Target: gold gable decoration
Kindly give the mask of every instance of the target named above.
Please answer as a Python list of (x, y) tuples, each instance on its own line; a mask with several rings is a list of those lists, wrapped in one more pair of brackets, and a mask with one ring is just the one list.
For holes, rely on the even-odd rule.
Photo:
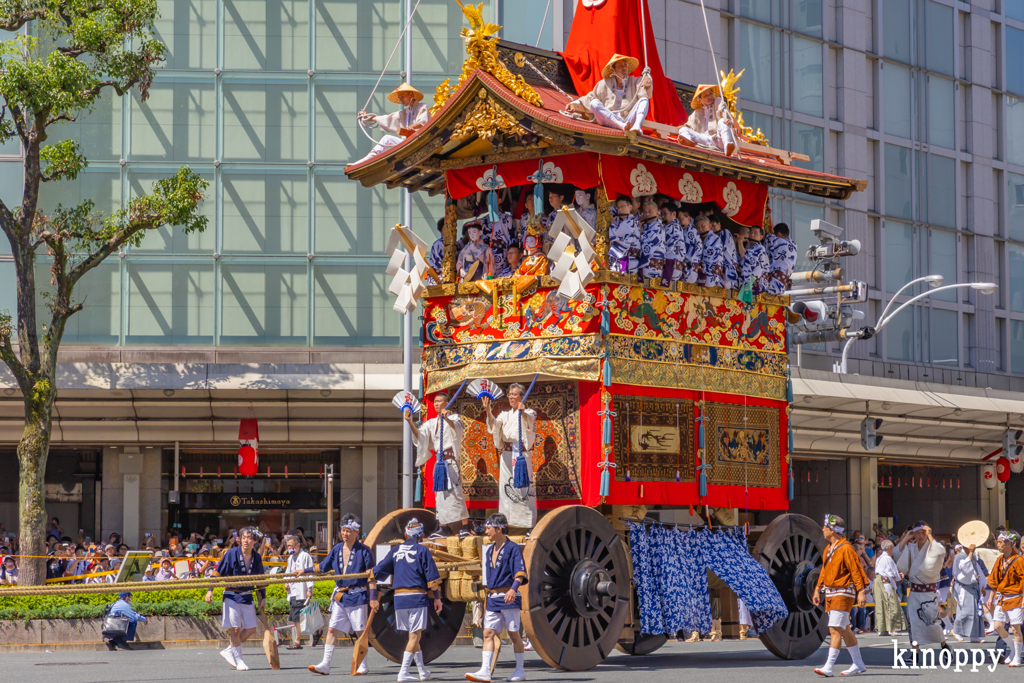
[(447, 101), (453, 92), (467, 80), (476, 69), (487, 72), (522, 99), (537, 107), (541, 107), (543, 103), (539, 94), (520, 76), (512, 74), (499, 58), (496, 34), (502, 27), (483, 21), (483, 2), (476, 7), (471, 4), (465, 5), (460, 0), (456, 0), (470, 24), (470, 28), (463, 27), (460, 35), (464, 38), (468, 57), (464, 62), (458, 86), (453, 89), (448, 78), (440, 84), (435, 93), (434, 104), (430, 111), (433, 116)]
[(736, 75), (732, 68), (728, 74), (720, 71), (721, 92), (727, 103), (729, 111), (741, 130), (741, 136), (748, 142), (765, 146), (769, 146), (769, 141), (759, 127), (755, 133), (750, 127), (744, 125), (743, 116), (736, 106), (738, 95), (741, 89), (736, 87), (736, 83), (743, 74), (745, 69)]

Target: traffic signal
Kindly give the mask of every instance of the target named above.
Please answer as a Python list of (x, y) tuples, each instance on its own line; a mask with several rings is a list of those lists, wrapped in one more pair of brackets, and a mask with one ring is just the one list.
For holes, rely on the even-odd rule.
[(867, 417), (861, 422), (861, 440), (862, 446), (865, 450), (874, 451), (884, 438), (876, 433), (884, 421), (882, 419)]
[(1024, 430), (1014, 429), (1009, 429), (1004, 432), (1002, 440), (1003, 453), (1005, 457), (1012, 460), (1015, 456), (1020, 455), (1021, 451), (1024, 447), (1017, 442), (1024, 433)]
[(791, 305), (790, 310), (799, 318), (798, 322), (815, 325), (823, 323), (828, 318), (829, 310), (827, 305), (824, 301), (818, 300), (810, 301), (797, 301)]

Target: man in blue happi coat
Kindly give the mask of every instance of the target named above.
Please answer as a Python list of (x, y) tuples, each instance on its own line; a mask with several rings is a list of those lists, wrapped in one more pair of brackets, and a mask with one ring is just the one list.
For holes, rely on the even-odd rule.
[(790, 230), (788, 225), (784, 223), (774, 225), (774, 234), (767, 234), (763, 243), (768, 252), (770, 265), (767, 280), (767, 293), (781, 295), (790, 287), (792, 274), (796, 266), (798, 254), (796, 245), (790, 238)]
[[(255, 591), (254, 586), (233, 586), (223, 591), (223, 608), (222, 626), (228, 630), (229, 646), (224, 650), (220, 651), (220, 655), (236, 670), (245, 671), (249, 669), (241, 655), (241, 646), (256, 632), (257, 624), (256, 608), (253, 595)], [(264, 574), (262, 559), (255, 549), (258, 542), (262, 541), (262, 536), (255, 527), (246, 527), (238, 533), (238, 545), (227, 550), (217, 565), (214, 575), (223, 577), (260, 576)], [(262, 588), (258, 590), (260, 610), (265, 610), (266, 590)], [(211, 587), (204, 598), (208, 604), (213, 600), (213, 591)]]
[(664, 227), (659, 217), (659, 208), (657, 202), (652, 198), (646, 198), (641, 205), (641, 217), (642, 227), (640, 239), (640, 273), (643, 279), (660, 278), (664, 269), (665, 255), (665, 234)]
[[(437, 567), (428, 548), (418, 543), (424, 532), (424, 525), (413, 517), (405, 527), (405, 541), (393, 547), (387, 556), (372, 569), (371, 576), (374, 580), (389, 576), (393, 576), (394, 602), (396, 618), (396, 630), (408, 632), (408, 639), (397, 681), (401, 683), (429, 680), (431, 673), (425, 668), (420, 641), (429, 623), (428, 606), (432, 606), (438, 614), (442, 608), (440, 588), (441, 580)], [(410, 674), (409, 668), (414, 661), (419, 675)], [(376, 600), (371, 600), (371, 607), (376, 608), (380, 603)]]
[(749, 241), (741, 242), (739, 248), (741, 285), (753, 279), (753, 294), (759, 294), (766, 292), (770, 265), (768, 253), (762, 243), (763, 234), (761, 226), (752, 226), (750, 230)]
[(612, 270), (625, 274), (636, 273), (639, 264), (640, 248), (640, 229), (638, 219), (632, 212), (633, 208), (631, 200), (625, 196), (619, 196), (615, 203), (616, 216), (609, 229), (609, 260)]
[(703, 239), (702, 268), (700, 284), (706, 287), (725, 287), (725, 270), (723, 246), (720, 235), (711, 229), (711, 221), (705, 216), (699, 216), (695, 221), (697, 229)]
[[(323, 659), (319, 664), (308, 666), (309, 671), (328, 676), (337, 638), (343, 634), (360, 634), (366, 627), (369, 601), (377, 599), (375, 582), (365, 578), (338, 579), (332, 595), (328, 635), (325, 641)], [(295, 574), (333, 571), (335, 575), (358, 574), (373, 569), (374, 557), (372, 550), (360, 541), (361, 527), (358, 517), (349, 513), (342, 518), (339, 533), (342, 541), (335, 545), (325, 559), (311, 569), (298, 569)], [(368, 674), (368, 666), (365, 658), (356, 671), (356, 675)]]
[(522, 599), (517, 589), (528, 582), (523, 554), (519, 546), (507, 538), (508, 522), (504, 514), (494, 513), (487, 520), (484, 528), (490, 544), (483, 547), (485, 552), (487, 599), (484, 620), (484, 642), (481, 668), (476, 672), (466, 675), (467, 680), (483, 683), (490, 683), (495, 642), (503, 629), (507, 631), (515, 653), (516, 669), (506, 680), (512, 682), (524, 681), (525, 645), (520, 635)]
[[(669, 199), (661, 206), (660, 217), (664, 227), (665, 243), (665, 262), (673, 261), (673, 268), (669, 274), (669, 281), (673, 282), (680, 281), (685, 271), (685, 236), (679, 218), (678, 202)], [(668, 281), (662, 283), (667, 285)]]

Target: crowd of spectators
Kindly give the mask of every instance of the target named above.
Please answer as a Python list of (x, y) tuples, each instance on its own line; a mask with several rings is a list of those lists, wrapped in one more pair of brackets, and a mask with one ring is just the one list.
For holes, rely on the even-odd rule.
[[(223, 552), (238, 544), (237, 530), (229, 528), (221, 535), (207, 527), (202, 533), (180, 534), (169, 530), (161, 540), (147, 532), (139, 549), (126, 544), (118, 532), (111, 533), (107, 539), (96, 542), (79, 529), (77, 539), (65, 534), (57, 518), (51, 518), (47, 529), (46, 550), (46, 579), (58, 579), (63, 583), (94, 583), (113, 582), (124, 558), (130, 550), (147, 550), (153, 552), (153, 562), (146, 568), (143, 580), (152, 581), (182, 580), (211, 576)], [(4, 524), (0, 522), (0, 585), (16, 584), (22, 558), (17, 535), (7, 532)], [(287, 563), (288, 555), (283, 534), (271, 533), (264, 536), (259, 552), (266, 564)], [(301, 527), (289, 532), (306, 551), (316, 552), (313, 539), (307, 537)]]

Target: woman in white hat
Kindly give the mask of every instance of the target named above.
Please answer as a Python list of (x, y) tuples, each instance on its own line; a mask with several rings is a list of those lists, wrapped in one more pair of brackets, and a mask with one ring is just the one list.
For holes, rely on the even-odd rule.
[(385, 115), (368, 114), (364, 109), (357, 114), (357, 118), (371, 127), (377, 127), (385, 134), (369, 154), (357, 163), (367, 160), (400, 143), (407, 136), (412, 134), (427, 124), (429, 120), (429, 109), (422, 101), (424, 97), (423, 93), (407, 83), (403, 83), (388, 95), (388, 101), (402, 106), (401, 110)]
[(597, 83), (592, 92), (568, 104), (569, 110), (581, 114), (588, 119), (592, 117), (600, 125), (621, 130), (628, 130), (640, 131), (650, 109), (650, 100), (653, 96), (653, 81), (649, 75), (638, 76), (630, 75), (639, 67), (639, 60), (633, 57), (619, 54), (614, 54), (602, 71), (603, 80)]
[(720, 95), (719, 85), (699, 85), (691, 102), (693, 113), (678, 133), (680, 141), (686, 140), (692, 143), (722, 150), (731, 157), (738, 150), (732, 123), (732, 118), (725, 101)]

